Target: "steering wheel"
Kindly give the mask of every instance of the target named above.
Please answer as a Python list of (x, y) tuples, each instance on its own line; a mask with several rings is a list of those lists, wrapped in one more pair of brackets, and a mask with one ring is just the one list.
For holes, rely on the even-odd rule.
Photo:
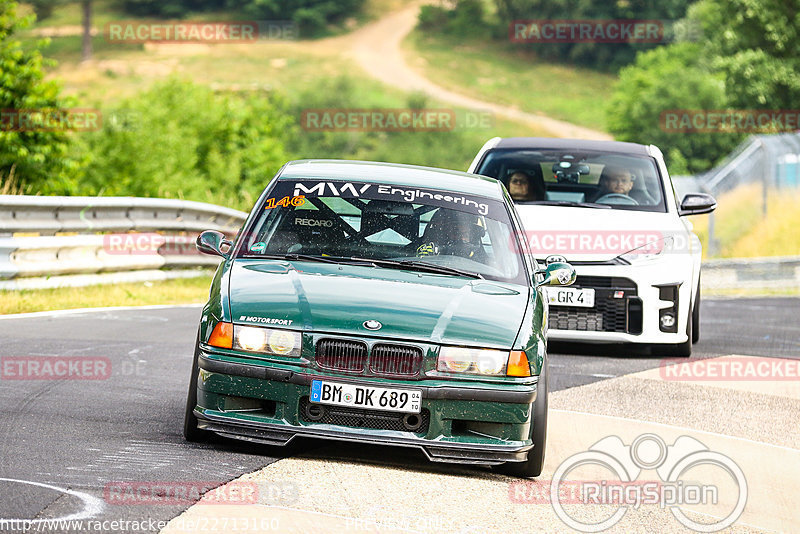
[(628, 195), (615, 193), (610, 193), (600, 197), (593, 202), (598, 203), (617, 204), (622, 205), (640, 205), (637, 201)]
[(445, 255), (449, 255), (461, 257), (477, 261), (481, 261), (485, 252), (480, 245), (467, 242), (445, 243), (437, 243), (432, 241), (421, 244), (416, 250), (416, 256), (419, 257)]

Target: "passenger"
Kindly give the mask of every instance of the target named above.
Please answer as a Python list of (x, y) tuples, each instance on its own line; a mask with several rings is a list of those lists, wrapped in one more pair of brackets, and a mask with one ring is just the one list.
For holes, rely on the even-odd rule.
[(515, 202), (524, 201), (541, 201), (543, 196), (536, 188), (530, 175), (522, 171), (515, 171), (510, 177), (508, 185), (508, 190), (511, 197)]

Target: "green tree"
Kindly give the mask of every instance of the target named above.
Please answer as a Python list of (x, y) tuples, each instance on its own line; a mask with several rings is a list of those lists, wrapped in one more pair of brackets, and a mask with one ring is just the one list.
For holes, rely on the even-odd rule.
[(664, 121), (662, 114), (670, 110), (695, 109), (724, 109), (727, 105), (724, 82), (721, 75), (710, 72), (701, 59), (701, 48), (699, 44), (686, 42), (658, 48), (638, 55), (635, 64), (622, 69), (610, 105), (608, 117), (609, 128), (617, 140), (658, 145), (665, 153), (671, 172), (678, 174), (705, 170), (711, 167), (719, 156), (732, 150), (741, 139), (741, 135), (712, 133), (683, 133), (672, 131)]
[(741, 108), (795, 109), (800, 100), (800, 0), (702, 0), (692, 7), (691, 16), (700, 23), (707, 38), (704, 52), (707, 57), (712, 58), (714, 68), (724, 74), (726, 82), (726, 91), (733, 107)]
[(70, 183), (80, 168), (80, 161), (68, 156), (71, 134), (64, 131), (43, 131), (20, 125), (20, 116), (34, 112), (63, 113), (67, 103), (59, 97), (60, 87), (56, 82), (44, 80), (44, 68), (48, 63), (42, 56), (40, 50), (42, 43), (32, 49), (24, 49), (19, 40), (15, 39), (14, 34), (32, 23), (33, 17), (20, 18), (17, 13), (17, 2), (12, 0), (0, 0), (0, 109), (4, 115), (0, 124), (0, 176), (16, 176), (21, 186), (38, 190), (46, 184)]
[[(670, 22), (678, 20), (685, 16), (691, 0), (663, 0), (656, 2), (648, 0), (627, 0), (623, 2), (610, 2), (603, 0), (495, 0), (500, 31), (507, 36), (509, 25), (515, 20), (613, 20), (624, 19), (657, 20), (664, 22), (665, 30), (669, 30)], [(637, 52), (645, 51), (659, 46), (665, 43), (610, 43), (576, 42), (574, 43), (533, 43), (525, 45), (519, 44), (542, 58), (557, 61), (566, 61), (599, 70), (615, 71), (633, 61)]]
[(716, 110), (721, 109), (795, 109), (800, 98), (800, 1), (792, 0), (701, 0), (689, 8), (687, 24), (701, 26), (703, 37), (697, 44), (679, 43), (637, 56), (636, 64), (623, 70), (608, 111), (610, 129), (619, 139), (660, 143), (672, 160), (678, 163), (677, 172), (697, 172), (706, 170), (715, 164), (745, 137), (747, 133), (666, 133), (657, 120), (661, 112), (672, 109)]

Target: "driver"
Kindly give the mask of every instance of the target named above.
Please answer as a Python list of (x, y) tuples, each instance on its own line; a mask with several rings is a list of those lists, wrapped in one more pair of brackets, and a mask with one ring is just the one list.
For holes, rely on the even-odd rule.
[(595, 201), (605, 195), (616, 194), (628, 196), (633, 186), (634, 178), (631, 172), (624, 168), (619, 166), (607, 165), (602, 172), (598, 184), (600, 188), (594, 199)]
[(423, 244), (417, 248), (416, 255), (420, 257), (431, 255), (449, 255), (458, 256), (481, 262), (485, 261), (486, 255), (480, 240), (485, 232), (484, 226), (480, 225), (478, 217), (465, 212), (450, 209), (440, 208), (433, 216), (423, 235)]

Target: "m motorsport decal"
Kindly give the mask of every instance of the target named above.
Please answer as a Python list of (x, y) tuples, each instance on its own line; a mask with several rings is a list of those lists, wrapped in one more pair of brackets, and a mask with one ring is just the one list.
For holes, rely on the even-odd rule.
[(285, 326), (290, 326), (293, 322), (293, 320), (282, 319), (241, 315), (238, 321), (247, 322), (265, 324), (275, 324)]

